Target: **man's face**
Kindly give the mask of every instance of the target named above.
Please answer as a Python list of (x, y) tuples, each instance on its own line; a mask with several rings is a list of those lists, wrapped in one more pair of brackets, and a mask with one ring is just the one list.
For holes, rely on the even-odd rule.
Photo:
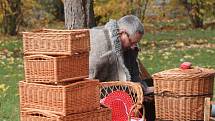
[(142, 34), (138, 32), (136, 32), (134, 36), (129, 36), (129, 34), (125, 32), (122, 32), (120, 37), (121, 39), (122, 46), (124, 49), (128, 49), (129, 48), (134, 49), (135, 48), (137, 43), (141, 40), (142, 36)]

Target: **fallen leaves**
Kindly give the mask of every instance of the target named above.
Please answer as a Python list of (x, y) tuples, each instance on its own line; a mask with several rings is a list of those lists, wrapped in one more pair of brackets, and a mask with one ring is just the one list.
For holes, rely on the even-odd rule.
[(0, 84), (0, 98), (4, 98), (7, 94), (6, 91), (8, 90), (9, 86), (7, 86), (4, 84)]
[(4, 85), (6, 84), (0, 84), (0, 93), (5, 92), (6, 92), (9, 87), (9, 86)]
[(185, 46), (185, 43), (180, 41), (177, 41), (175, 45), (174, 46), (178, 48), (181, 48)]

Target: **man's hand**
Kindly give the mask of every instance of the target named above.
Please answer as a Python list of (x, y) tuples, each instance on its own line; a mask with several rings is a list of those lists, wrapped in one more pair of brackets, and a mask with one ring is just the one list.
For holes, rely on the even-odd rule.
[(154, 92), (154, 87), (147, 87), (146, 90), (145, 94), (149, 94)]

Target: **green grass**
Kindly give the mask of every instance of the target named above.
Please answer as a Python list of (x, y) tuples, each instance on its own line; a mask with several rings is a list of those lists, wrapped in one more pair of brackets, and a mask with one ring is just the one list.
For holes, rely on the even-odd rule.
[(215, 32), (214, 30), (206, 29), (207, 30), (199, 29), (194, 29), (190, 30), (186, 30), (182, 31), (177, 30), (175, 31), (163, 32), (149, 33), (146, 32), (145, 36), (144, 34), (144, 40), (150, 41), (151, 40), (155, 40), (159, 42), (160, 41), (164, 40), (173, 41), (179, 40), (194, 39), (192, 40), (204, 39), (215, 40)]
[[(171, 31), (169, 32), (158, 32), (157, 34), (153, 34), (147, 33), (144, 38), (145, 41), (141, 41), (144, 42), (148, 42), (144, 44), (142, 43), (142, 50), (139, 55), (139, 57), (146, 67), (151, 74), (168, 69), (178, 67), (182, 62), (187, 61), (192, 62), (194, 66), (198, 66), (202, 67), (213, 68), (215, 69), (215, 48), (201, 48), (203, 49), (195, 48), (186, 48), (182, 47), (178, 48), (174, 46), (177, 42), (183, 42), (188, 41), (184, 44), (189, 46), (196, 43), (201, 39), (206, 40), (202, 43), (203, 45), (209, 43), (214, 44), (215, 30), (204, 30), (198, 29), (196, 30)], [(9, 37), (1, 36), (0, 39), (0, 121), (19, 121), (19, 103), (18, 86), (18, 82), (24, 79), (23, 62), (22, 46), (22, 42), (21, 38), (13, 37)], [(157, 45), (152, 47), (151, 43), (152, 39)], [(190, 37), (192, 40), (187, 41)]]
[(173, 19), (168, 21), (156, 21), (158, 20), (154, 21), (150, 21), (150, 23), (151, 23), (157, 28), (168, 27), (166, 26), (171, 27), (173, 27), (180, 28), (186, 25), (189, 25), (190, 23), (188, 18), (184, 17), (184, 18), (177, 19)]
[(0, 117), (1, 121), (18, 121), (19, 119), (19, 110), (18, 85), (18, 81), (23, 79), (24, 78), (23, 73), (23, 68), (22, 49), (22, 42), (19, 38), (13, 37), (5, 37), (1, 39), (0, 44), (0, 70)]
[(189, 61), (192, 62), (193, 66), (198, 66), (202, 67), (211, 68), (215, 69), (215, 48), (211, 48), (207, 49), (203, 48), (204, 49), (194, 48), (193, 49), (183, 50), (173, 50), (163, 51), (153, 50), (146, 52), (141, 52), (139, 56), (140, 59), (147, 69), (148, 69), (149, 73), (153, 74), (157, 72), (172, 68), (176, 68), (179, 67), (180, 64), (185, 61)]

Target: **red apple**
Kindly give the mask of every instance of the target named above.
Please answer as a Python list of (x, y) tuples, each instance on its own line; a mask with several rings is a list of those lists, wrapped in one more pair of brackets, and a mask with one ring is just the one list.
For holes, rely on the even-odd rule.
[(192, 63), (190, 62), (183, 62), (180, 66), (181, 69), (190, 69), (192, 65)]

